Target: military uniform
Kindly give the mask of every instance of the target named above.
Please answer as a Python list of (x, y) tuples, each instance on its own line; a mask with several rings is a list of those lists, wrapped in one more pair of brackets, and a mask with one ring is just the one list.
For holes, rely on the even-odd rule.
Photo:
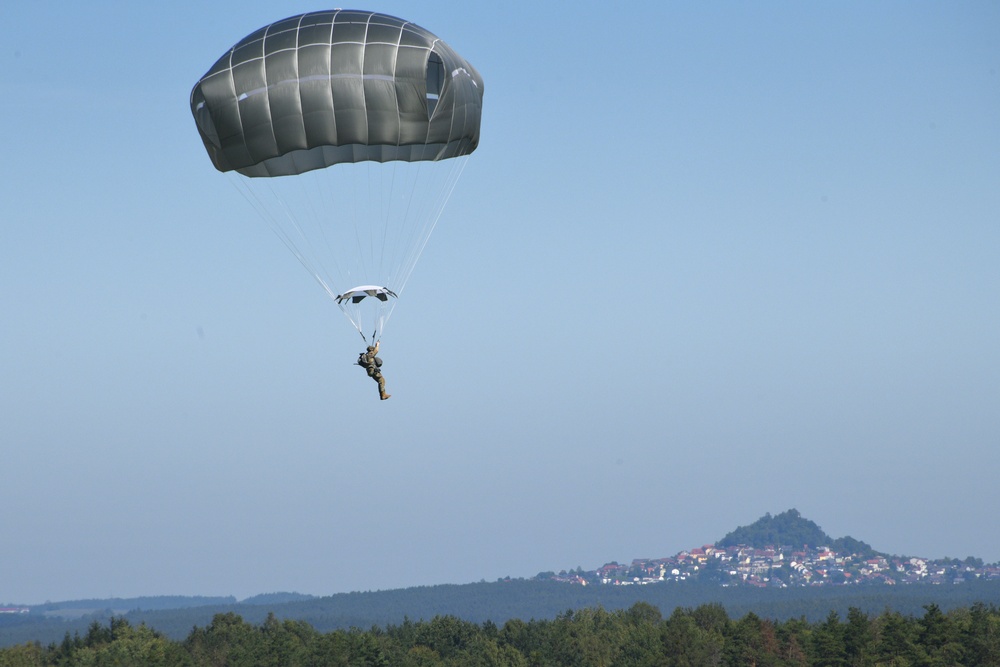
[(374, 346), (369, 346), (365, 352), (360, 354), (358, 359), (357, 364), (365, 369), (369, 377), (373, 378), (378, 383), (380, 399), (383, 400), (389, 399), (391, 395), (385, 392), (385, 380), (380, 370), (383, 361), (377, 356), (378, 350), (378, 343)]

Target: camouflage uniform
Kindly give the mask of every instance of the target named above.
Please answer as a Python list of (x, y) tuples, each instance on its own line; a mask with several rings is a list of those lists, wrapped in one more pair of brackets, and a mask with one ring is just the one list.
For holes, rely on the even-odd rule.
[(378, 342), (376, 345), (367, 347), (366, 352), (360, 354), (358, 359), (357, 364), (365, 369), (369, 377), (373, 378), (378, 383), (380, 399), (384, 400), (388, 399), (391, 395), (385, 392), (385, 380), (380, 370), (383, 361), (377, 356), (378, 350)]

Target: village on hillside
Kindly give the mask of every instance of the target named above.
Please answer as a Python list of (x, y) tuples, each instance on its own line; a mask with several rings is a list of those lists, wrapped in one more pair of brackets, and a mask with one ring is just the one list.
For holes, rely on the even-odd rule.
[(775, 587), (872, 584), (887, 585), (924, 583), (937, 584), (958, 584), (975, 579), (1000, 579), (1000, 563), (986, 565), (979, 559), (932, 559), (871, 554), (838, 553), (825, 546), (813, 548), (807, 547), (773, 546), (758, 548), (743, 545), (723, 547), (708, 545), (665, 558), (633, 560), (630, 564), (608, 563), (593, 571), (578, 570), (539, 574), (536, 578), (582, 585), (639, 585), (686, 581), (697, 581), (725, 586)]

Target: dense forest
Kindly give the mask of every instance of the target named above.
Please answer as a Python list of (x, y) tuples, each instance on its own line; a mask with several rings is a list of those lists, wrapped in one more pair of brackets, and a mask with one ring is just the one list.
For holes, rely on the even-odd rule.
[(237, 603), (207, 604), (185, 608), (164, 609), (161, 600), (91, 601), (95, 613), (70, 619), (38, 613), (0, 615), (0, 647), (31, 642), (58, 642), (67, 634), (84, 634), (95, 620), (106, 625), (112, 616), (123, 618), (133, 626), (145, 625), (173, 640), (183, 640), (194, 626), (207, 626), (217, 614), (235, 613), (251, 624), (262, 624), (271, 612), (280, 620), (303, 621), (320, 632), (402, 624), (405, 619), (425, 620), (440, 616), (452, 616), (480, 624), (488, 622), (501, 625), (512, 619), (553, 619), (571, 609), (601, 608), (612, 611), (626, 609), (640, 602), (665, 610), (719, 604), (733, 619), (755, 612), (759, 617), (779, 620), (802, 619), (812, 623), (823, 621), (832, 610), (844, 618), (851, 607), (873, 615), (890, 608), (904, 615), (919, 616), (926, 605), (933, 604), (946, 612), (979, 603), (1000, 604), (1000, 581), (972, 581), (959, 585), (877, 586), (834, 586), (779, 589), (727, 588), (705, 583), (685, 582), (643, 586), (576, 586), (544, 581), (506, 580), (491, 582), (338, 594), (324, 597), (266, 596)]
[(509, 620), (500, 627), (490, 621), (479, 624), (447, 616), (389, 626), (321, 632), (303, 621), (281, 620), (270, 614), (261, 625), (250, 624), (233, 612), (216, 615), (206, 627), (195, 627), (182, 641), (172, 640), (144, 625), (134, 626), (122, 617), (114, 617), (105, 625), (94, 621), (85, 634), (67, 635), (60, 644), (27, 643), (0, 650), (0, 667), (113, 666), (127, 665), (199, 667), (204, 666), (398, 666), (403, 667), (462, 666), (523, 667), (534, 666), (687, 666), (700, 665), (751, 666), (867, 666), (1000, 665), (1000, 608), (979, 603), (945, 612), (932, 603), (918, 617), (887, 610), (875, 616), (851, 607), (844, 618), (831, 611), (823, 621), (812, 623), (802, 619), (768, 620), (751, 613), (733, 620), (718, 603), (674, 610), (666, 619), (649, 603), (637, 603), (626, 609), (611, 611), (598, 607), (565, 612), (550, 620)]

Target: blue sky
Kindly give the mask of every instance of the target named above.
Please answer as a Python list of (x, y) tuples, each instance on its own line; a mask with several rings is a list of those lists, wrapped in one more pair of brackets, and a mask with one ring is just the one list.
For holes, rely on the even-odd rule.
[(189, 89), (229, 46), (261, 25), (323, 5), (221, 0), (215, 4), (7, 2), (0, 11), (8, 37), (0, 54), (5, 161), (0, 162), (0, 533), (0, 601), (31, 603), (72, 598), (170, 594), (249, 595), (282, 590), (316, 594), (474, 581), (672, 553), (719, 539), (735, 526), (794, 507), (835, 537), (849, 534), (891, 554), (999, 559), (1000, 341), (1000, 7), (989, 2), (780, 3), (501, 3), (471, 8), (460, 3), (389, 1), (371, 8), (412, 20), (446, 40), (481, 71), (486, 85), (482, 139), (395, 312), (382, 346), (391, 401), (377, 401), (374, 384), (353, 366), (360, 341), (340, 312), (206, 156), (188, 108)]

